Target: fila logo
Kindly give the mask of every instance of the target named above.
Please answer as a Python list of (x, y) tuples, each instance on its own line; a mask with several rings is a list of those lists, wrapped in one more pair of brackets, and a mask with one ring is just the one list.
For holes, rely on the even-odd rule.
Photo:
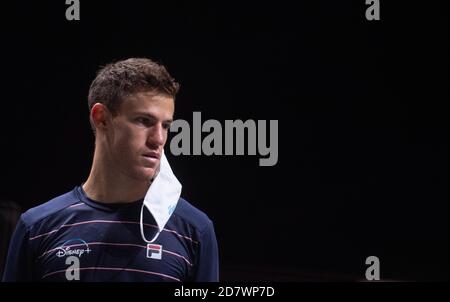
[(147, 244), (147, 258), (155, 259), (160, 260), (162, 259), (162, 245), (154, 244)]

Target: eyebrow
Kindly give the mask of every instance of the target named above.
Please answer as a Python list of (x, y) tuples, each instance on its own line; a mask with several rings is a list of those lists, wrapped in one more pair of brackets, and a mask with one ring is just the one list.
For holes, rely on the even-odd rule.
[[(158, 120), (158, 118), (152, 114), (151, 113), (143, 112), (137, 112), (135, 113), (134, 114), (134, 115), (145, 116), (150, 118), (154, 120)], [(162, 122), (167, 123), (172, 123), (173, 121), (173, 119), (167, 119), (169, 120), (165, 120)]]

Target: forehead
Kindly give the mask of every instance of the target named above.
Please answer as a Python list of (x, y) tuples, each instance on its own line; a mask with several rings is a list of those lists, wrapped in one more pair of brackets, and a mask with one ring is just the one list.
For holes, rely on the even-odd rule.
[(146, 113), (151, 114), (158, 117), (165, 118), (171, 118), (174, 113), (174, 100), (172, 97), (162, 94), (149, 91), (145, 91), (143, 92), (137, 92), (126, 97), (126, 99), (121, 103), (120, 108), (120, 113), (125, 114), (131, 114)]

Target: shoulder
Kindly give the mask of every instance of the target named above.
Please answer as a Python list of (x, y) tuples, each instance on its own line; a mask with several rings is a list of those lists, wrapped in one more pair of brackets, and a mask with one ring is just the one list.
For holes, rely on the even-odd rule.
[(186, 223), (190, 225), (200, 233), (202, 233), (209, 229), (211, 229), (213, 226), (212, 220), (202, 211), (183, 198), (180, 198), (178, 202), (177, 206), (173, 214), (178, 217)]
[(75, 189), (54, 198), (40, 205), (30, 209), (24, 213), (21, 217), (24, 224), (29, 227), (47, 218), (57, 214), (74, 204), (81, 202), (77, 194)]

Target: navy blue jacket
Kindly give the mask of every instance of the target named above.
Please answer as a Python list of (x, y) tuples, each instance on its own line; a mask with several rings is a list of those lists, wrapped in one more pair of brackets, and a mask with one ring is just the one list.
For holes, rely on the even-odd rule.
[[(143, 200), (125, 204), (107, 204), (94, 201), (86, 196), (81, 186), (77, 186), (74, 190), (60, 196), (29, 210), (21, 216), (10, 243), (3, 281), (65, 281), (69, 280), (92, 281), (209, 281), (218, 281), (219, 270), (217, 242), (212, 222), (205, 214), (181, 198), (165, 227), (154, 243), (148, 244), (141, 238), (139, 217)], [(144, 230), (146, 238), (152, 238), (157, 229), (156, 223), (151, 215), (147, 213), (144, 217)]]

